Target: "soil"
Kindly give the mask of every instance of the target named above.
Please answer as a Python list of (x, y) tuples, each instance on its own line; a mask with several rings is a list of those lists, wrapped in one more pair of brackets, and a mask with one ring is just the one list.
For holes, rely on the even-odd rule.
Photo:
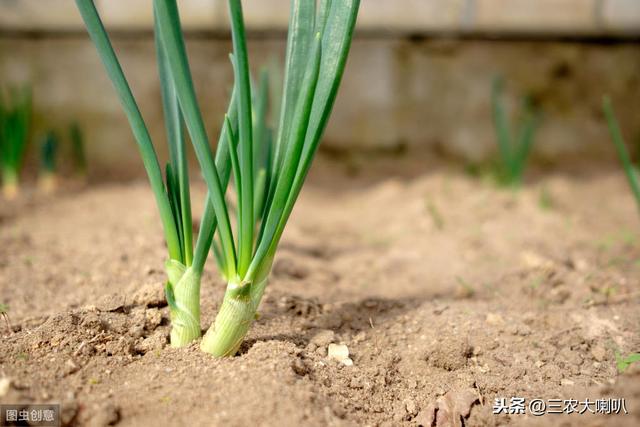
[[(0, 323), (0, 403), (61, 402), (63, 425), (174, 426), (354, 426), (495, 426), (499, 425), (640, 426), (640, 369), (633, 364), (621, 375), (616, 366), (616, 352), (625, 355), (640, 351), (640, 282), (640, 218), (622, 173), (616, 170), (570, 176), (547, 174), (514, 193), (445, 166), (397, 175), (340, 173), (326, 160), (316, 167), (287, 228), (258, 318), (237, 356), (218, 361), (199, 351), (197, 343), (182, 350), (168, 347), (168, 311), (162, 292), (166, 252), (153, 198), (146, 182), (100, 184), (51, 198), (0, 206), (0, 302), (8, 305), (12, 330)], [(583, 399), (624, 398), (628, 415), (493, 415), (495, 398)], [(203, 282), (203, 329), (211, 323), (225, 288), (210, 260)], [(346, 344), (352, 365), (327, 357), (329, 344)], [(200, 185), (194, 193), (195, 212), (200, 212), (204, 190)]]

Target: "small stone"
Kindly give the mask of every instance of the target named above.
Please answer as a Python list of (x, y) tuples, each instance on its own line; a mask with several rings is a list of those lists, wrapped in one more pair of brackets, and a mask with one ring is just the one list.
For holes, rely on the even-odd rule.
[(4, 378), (0, 378), (0, 397), (3, 397), (7, 395), (11, 386), (11, 379), (8, 377), (2, 377)]
[(563, 386), (571, 386), (575, 385), (575, 382), (571, 380), (567, 379), (561, 379), (560, 383), (562, 387)]
[(606, 357), (606, 350), (603, 346), (597, 345), (591, 349), (591, 354), (593, 357), (597, 362), (602, 362)]
[(353, 366), (353, 362), (352, 359), (348, 358), (347, 358), (340, 361), (343, 365), (348, 366)]
[(321, 330), (312, 337), (309, 344), (313, 344), (317, 347), (325, 347), (334, 341), (335, 337), (334, 331), (330, 330)]
[(495, 326), (502, 325), (504, 324), (504, 320), (502, 316), (499, 314), (492, 313), (488, 313), (485, 320), (487, 324)]
[(343, 361), (349, 357), (349, 350), (347, 346), (343, 344), (329, 344), (328, 349), (328, 357), (338, 361)]

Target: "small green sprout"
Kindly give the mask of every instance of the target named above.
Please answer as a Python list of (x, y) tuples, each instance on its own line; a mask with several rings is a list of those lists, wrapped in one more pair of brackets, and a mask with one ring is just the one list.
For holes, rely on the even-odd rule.
[(640, 353), (633, 353), (625, 357), (622, 356), (620, 352), (616, 351), (615, 355), (616, 357), (616, 362), (617, 368), (619, 373), (623, 373), (631, 364), (635, 363), (640, 362)]
[(59, 145), (57, 136), (53, 131), (49, 131), (44, 137), (41, 144), (40, 151), (41, 156), (38, 183), (40, 190), (45, 193), (52, 193), (57, 188), (57, 165), (58, 149)]
[(6, 100), (3, 93), (0, 93), (0, 166), (2, 177), (3, 194), (6, 199), (14, 199), (19, 193), (19, 176), (28, 140), (31, 117), (31, 109), (32, 101), (30, 88), (26, 86), (21, 88), (13, 87), (9, 88)]
[(549, 189), (546, 186), (541, 188), (538, 201), (539, 206), (543, 210), (550, 210), (554, 209), (556, 203)]
[(492, 89), (492, 103), (493, 117), (499, 153), (499, 164), (497, 168), (497, 179), (500, 184), (513, 187), (519, 187), (522, 183), (526, 164), (533, 145), (535, 132), (539, 121), (539, 116), (530, 97), (525, 97), (522, 101), (522, 110), (514, 134), (510, 125), (508, 115), (502, 102), (503, 81), (500, 77), (496, 77), (493, 82)]
[(626, 174), (630, 186), (635, 198), (638, 207), (640, 210), (640, 181), (638, 174), (637, 166), (634, 165), (627, 150), (624, 140), (609, 97), (604, 97), (603, 104), (604, 113), (606, 118), (611, 136)]
[(438, 230), (442, 230), (445, 224), (443, 216), (440, 211), (430, 198), (427, 198), (426, 203), (426, 209), (429, 215), (431, 216), (433, 223)]

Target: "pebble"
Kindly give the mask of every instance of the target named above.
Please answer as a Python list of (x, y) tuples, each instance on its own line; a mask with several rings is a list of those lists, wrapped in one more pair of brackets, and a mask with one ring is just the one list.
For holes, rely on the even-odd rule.
[(328, 351), (327, 353), (328, 357), (339, 362), (345, 366), (353, 366), (353, 360), (349, 358), (349, 350), (347, 346), (343, 344), (329, 344)]

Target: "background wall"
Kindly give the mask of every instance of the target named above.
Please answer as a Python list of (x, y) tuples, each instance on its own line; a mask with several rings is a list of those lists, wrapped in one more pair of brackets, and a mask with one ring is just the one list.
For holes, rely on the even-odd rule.
[[(611, 148), (601, 114), (601, 96), (611, 94), (628, 137), (640, 137), (640, 0), (364, 0), (351, 56), (324, 146), (336, 150), (394, 150), (400, 147), (435, 148), (447, 154), (477, 161), (491, 155), (495, 145), (490, 112), (490, 86), (494, 75), (505, 77), (507, 102), (514, 107), (522, 95), (533, 95), (545, 112), (535, 154), (540, 158), (610, 156)], [(36, 133), (52, 126), (64, 131), (69, 122), (79, 120), (90, 142), (88, 149), (93, 172), (126, 175), (142, 170), (122, 111), (71, 0), (36, 0), (1, 0), (0, 5), (0, 82), (32, 82), (36, 108)], [(188, 35), (188, 47), (200, 103), (213, 136), (217, 133), (232, 81), (225, 0), (180, 0), (180, 8)], [(97, 1), (108, 28), (112, 29), (116, 48), (153, 136), (159, 141), (164, 136), (150, 24), (150, 0), (128, 1)], [(289, 0), (244, 0), (249, 32), (253, 66), (282, 60)]]

